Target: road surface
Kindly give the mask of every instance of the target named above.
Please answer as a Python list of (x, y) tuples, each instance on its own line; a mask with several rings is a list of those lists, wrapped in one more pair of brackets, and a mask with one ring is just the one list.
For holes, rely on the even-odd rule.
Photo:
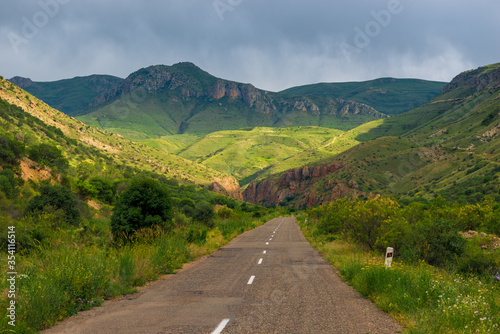
[(102, 306), (68, 319), (44, 333), (49, 334), (64, 333), (73, 334), (111, 333), (115, 334), (203, 333), (213, 334), (224, 333), (308, 333), (397, 333), (403, 329), (387, 315), (340, 280), (331, 267), (311, 246), (303, 236), (294, 218), (276, 218), (257, 228), (241, 235), (216, 252), (175, 275), (170, 275), (164, 280), (156, 282), (139, 293), (119, 300), (107, 301)]

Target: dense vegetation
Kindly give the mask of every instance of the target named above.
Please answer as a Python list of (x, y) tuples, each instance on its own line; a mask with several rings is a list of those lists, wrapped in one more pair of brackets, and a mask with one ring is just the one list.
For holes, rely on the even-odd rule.
[[(334, 162), (342, 166), (336, 172), (305, 181), (311, 189), (307, 196), (331, 200), (332, 186), (342, 182), (356, 189), (359, 198), (346, 197), (297, 214), (308, 218), (301, 222), (305, 234), (357, 289), (405, 324), (411, 333), (498, 331), (500, 260), (499, 249), (500, 217), (498, 129), (499, 113), (498, 84), (492, 83), (480, 89), (459, 85), (431, 103), (405, 114), (364, 124), (353, 129), (353, 124), (345, 124), (344, 131), (316, 127), (252, 128), (219, 132), (202, 137), (190, 133), (145, 141), (149, 146), (129, 142), (120, 136), (99, 131), (43, 106), (40, 101), (0, 79), (0, 93), (30, 110), (44, 110), (35, 117), (0, 99), (0, 230), (16, 226), (16, 266), (18, 278), (17, 330), (28, 333), (45, 328), (64, 318), (120, 294), (132, 292), (134, 288), (180, 267), (185, 262), (216, 249), (238, 234), (267, 221), (269, 210), (209, 192), (208, 181), (225, 175), (211, 168), (237, 176), (242, 184), (309, 163)], [(126, 131), (129, 137), (146, 138), (167, 133), (162, 127), (151, 130), (150, 125), (159, 126), (155, 117), (163, 112), (155, 98), (135, 94), (102, 107), (121, 121), (124, 109), (132, 122), (140, 119), (147, 123)], [(211, 115), (209, 125), (194, 116), (191, 129), (203, 134), (208, 127), (227, 125), (228, 119), (219, 113), (220, 106), (213, 101), (204, 111)], [(385, 269), (381, 263), (382, 253), (387, 246), (395, 247), (396, 261), (392, 269)], [(296, 211), (298, 202), (306, 198), (299, 193), (292, 193), (280, 203)], [(499, 64), (464, 75), (466, 80), (498, 70)], [(182, 65), (205, 83), (213, 83), (213, 79), (192, 66)], [(6, 265), (7, 236), (0, 234), (1, 260)], [(146, 118), (136, 109), (138, 101), (146, 104), (154, 117)], [(241, 112), (243, 102), (230, 102), (233, 116)], [(0, 308), (5, 311), (8, 300), (5, 295), (0, 300)], [(4, 269), (0, 289), (7, 285)], [(160, 151), (174, 152), (192, 161)], [(243, 117), (235, 126), (248, 123)]]
[[(341, 276), (359, 291), (395, 317), (407, 328), (409, 333), (454, 333), (497, 332), (500, 325), (498, 314), (500, 310), (500, 292), (498, 282), (500, 278), (500, 239), (491, 233), (500, 234), (500, 205), (489, 198), (479, 204), (451, 204), (440, 198), (430, 201), (398, 201), (388, 197), (374, 196), (367, 199), (342, 199), (308, 211), (301, 223), (305, 234), (317, 249), (321, 251), (332, 264), (339, 269)], [(394, 257), (395, 261), (390, 269), (385, 269), (383, 261), (385, 248), (390, 246), (395, 248)], [(472, 229), (479, 232), (460, 233)]]
[[(237, 235), (267, 221), (267, 210), (210, 192), (205, 187), (170, 179), (164, 176), (123, 165), (99, 151), (68, 137), (61, 131), (26, 113), (21, 109), (0, 100), (0, 224), (0, 241), (2, 266), (7, 265), (7, 230), (14, 225), (16, 238), (15, 269), (19, 274), (16, 281), (16, 331), (29, 334), (48, 327), (63, 318), (102, 303), (104, 299), (135, 291), (135, 287), (178, 269), (185, 262), (217, 249)], [(0, 298), (1, 316), (1, 328), (9, 328), (5, 314), (9, 300), (5, 294)], [(0, 288), (7, 288), (6, 270), (2, 270)]]

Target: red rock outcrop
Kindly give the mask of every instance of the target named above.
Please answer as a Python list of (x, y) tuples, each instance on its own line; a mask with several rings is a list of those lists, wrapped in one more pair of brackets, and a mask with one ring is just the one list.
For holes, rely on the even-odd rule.
[(210, 190), (220, 194), (232, 197), (236, 199), (243, 200), (243, 196), (238, 182), (234, 177), (226, 177), (224, 178), (215, 178), (213, 182), (210, 184), (209, 189)]
[(322, 187), (318, 182), (330, 177), (340, 169), (344, 168), (343, 164), (337, 163), (333, 164), (325, 164), (313, 166), (305, 166), (289, 170), (283, 174), (278, 178), (265, 180), (260, 182), (254, 182), (250, 183), (243, 193), (244, 200), (257, 204), (265, 206), (277, 205), (282, 202), (292, 198), (297, 200), (296, 202), (298, 207), (309, 207), (317, 205), (349, 195), (359, 196), (365, 194), (357, 190), (358, 184), (354, 181), (349, 181), (345, 184), (337, 180), (329, 179)]

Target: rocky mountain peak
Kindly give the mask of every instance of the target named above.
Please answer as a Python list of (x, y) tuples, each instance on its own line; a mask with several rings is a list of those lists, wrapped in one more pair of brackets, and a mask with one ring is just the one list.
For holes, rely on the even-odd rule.
[(500, 85), (500, 63), (482, 67), (475, 70), (467, 71), (462, 73), (457, 76), (447, 85), (443, 89), (443, 93), (446, 93), (455, 89), (459, 87), (476, 87), (477, 91), (480, 91), (489, 86), (495, 86)]
[(34, 82), (29, 78), (25, 78), (18, 76), (12, 77), (14, 78), (9, 79), (10, 82), (24, 89), (25, 88), (33, 87), (36, 86), (36, 83)]

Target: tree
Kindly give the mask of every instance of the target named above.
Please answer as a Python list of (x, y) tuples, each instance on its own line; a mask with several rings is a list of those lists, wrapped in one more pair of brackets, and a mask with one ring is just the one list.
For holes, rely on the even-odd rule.
[(9, 169), (5, 169), (0, 171), (0, 191), (3, 191), (8, 199), (12, 199), (16, 197), (19, 193), (19, 190), (17, 186), (18, 182), (15, 175), (13, 171)]
[(0, 162), (9, 164), (13, 165), (17, 165), (19, 160), (25, 151), (25, 147), (23, 143), (18, 141), (11, 137), (13, 136), (8, 136), (0, 135)]
[(95, 189), (97, 193), (95, 197), (103, 202), (108, 204), (112, 204), (114, 200), (117, 190), (117, 186), (110, 181), (106, 179), (98, 177), (96, 177), (89, 180), (89, 184)]
[(34, 213), (44, 211), (59, 210), (59, 209), (64, 211), (66, 221), (76, 226), (80, 221), (81, 215), (77, 208), (78, 202), (75, 195), (68, 188), (61, 186), (52, 186), (44, 186), (40, 188), (40, 195), (33, 197), (29, 202), (26, 209), (26, 213)]
[(212, 221), (215, 216), (214, 207), (209, 203), (205, 201), (200, 201), (196, 206), (196, 208), (194, 218), (196, 220), (203, 223), (210, 228), (214, 226), (213, 222)]
[(166, 229), (171, 227), (173, 214), (172, 213), (172, 201), (168, 191), (165, 186), (158, 181), (147, 178), (134, 180), (131, 184), (130, 187), (122, 192), (117, 201), (111, 220), (111, 226), (112, 232), (115, 238), (128, 237), (132, 236), (137, 230), (154, 226), (159, 226)]
[(29, 158), (34, 161), (40, 164), (48, 166), (53, 167), (63, 168), (69, 164), (67, 159), (63, 155), (61, 151), (56, 147), (45, 143), (34, 145), (34, 146), (30, 147), (29, 152)]

